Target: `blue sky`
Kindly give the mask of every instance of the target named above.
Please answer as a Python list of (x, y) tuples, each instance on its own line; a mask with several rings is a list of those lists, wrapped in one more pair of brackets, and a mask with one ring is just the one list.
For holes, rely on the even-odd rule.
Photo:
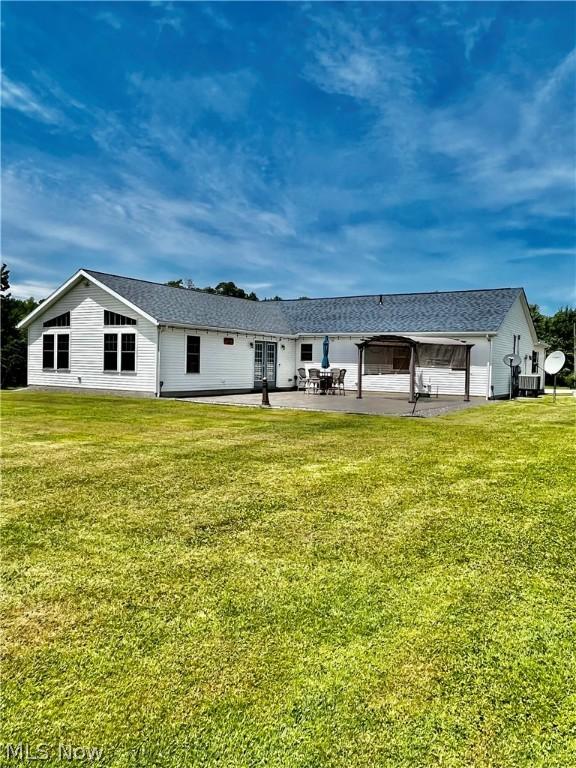
[(193, 3), (5, 2), (2, 7), (3, 69), (3, 257), (11, 269), (14, 294), (44, 296), (81, 266), (154, 280), (190, 277), (198, 287), (228, 279), (263, 296), (321, 296), (524, 285), (530, 299), (550, 311), (575, 299), (574, 169), (575, 5), (567, 3)]

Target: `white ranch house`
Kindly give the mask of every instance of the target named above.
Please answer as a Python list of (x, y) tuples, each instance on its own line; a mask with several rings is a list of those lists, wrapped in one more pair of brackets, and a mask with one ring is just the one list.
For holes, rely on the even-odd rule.
[(320, 367), (324, 336), (330, 337), (330, 366), (346, 368), (346, 390), (357, 390), (359, 381), (364, 392), (410, 392), (411, 382), (415, 391), (454, 395), (468, 394), (489, 399), (508, 397), (511, 371), (501, 360), (506, 353), (517, 353), (522, 359), (515, 384), (529, 382), (532, 390), (544, 389), (542, 364), (545, 350), (537, 338), (523, 288), (514, 288), (254, 302), (81, 269), (19, 324), (28, 331), (28, 385), (76, 390), (115, 390), (155, 396), (187, 396), (255, 391), (265, 375), (271, 389), (295, 389), (298, 368)]

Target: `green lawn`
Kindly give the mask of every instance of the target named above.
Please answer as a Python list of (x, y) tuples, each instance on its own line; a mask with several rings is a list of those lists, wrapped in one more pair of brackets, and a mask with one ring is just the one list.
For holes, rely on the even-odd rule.
[[(311, 768), (454, 767), (573, 768), (576, 764), (576, 514), (574, 494), (574, 402), (567, 398), (505, 403), (423, 420), (203, 406), (178, 402), (20, 392), (3, 396), (4, 585), (3, 743), (50, 744), (50, 759), (36, 764), (62, 766), (53, 753), (59, 743), (103, 748), (100, 764), (115, 766)], [(22, 764), (0, 753), (0, 766)]]

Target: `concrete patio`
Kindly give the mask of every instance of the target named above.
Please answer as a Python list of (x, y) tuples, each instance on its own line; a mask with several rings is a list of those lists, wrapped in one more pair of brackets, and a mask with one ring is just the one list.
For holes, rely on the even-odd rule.
[[(334, 412), (388, 416), (411, 416), (414, 405), (408, 402), (408, 395), (404, 393), (364, 393), (362, 399), (357, 399), (355, 390), (343, 395), (321, 395), (306, 394), (301, 391), (277, 391), (269, 394), (271, 408)], [(443, 395), (438, 398), (423, 398), (416, 403), (415, 416), (422, 417), (431, 417), (480, 405), (493, 404), (480, 397), (472, 397), (469, 402), (464, 402), (462, 396)], [(178, 398), (187, 402), (206, 404), (261, 407), (262, 399), (261, 393), (210, 396)]]

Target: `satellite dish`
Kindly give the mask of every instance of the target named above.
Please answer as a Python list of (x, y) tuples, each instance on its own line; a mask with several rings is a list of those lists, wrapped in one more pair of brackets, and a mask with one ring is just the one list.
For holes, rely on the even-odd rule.
[(544, 363), (544, 368), (545, 372), (551, 375), (555, 375), (563, 368), (566, 359), (565, 355), (562, 351), (558, 350), (549, 354), (546, 359)]
[(516, 354), (509, 353), (503, 357), (503, 361), (506, 365), (510, 367), (510, 368), (519, 366), (523, 362), (520, 356)]

